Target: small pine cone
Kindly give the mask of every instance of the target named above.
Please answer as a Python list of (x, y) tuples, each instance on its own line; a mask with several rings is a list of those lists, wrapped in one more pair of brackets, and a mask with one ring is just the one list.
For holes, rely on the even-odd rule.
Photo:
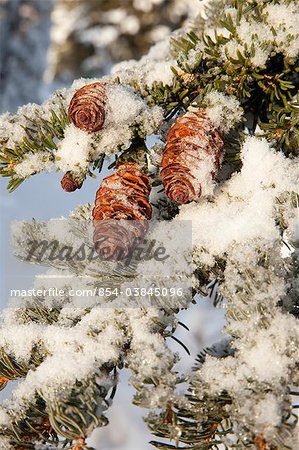
[(264, 435), (262, 434), (257, 434), (255, 437), (255, 445), (258, 450), (270, 450)]
[(107, 97), (104, 83), (98, 82), (84, 86), (75, 93), (70, 103), (68, 110), (68, 116), (70, 121), (73, 122), (76, 127), (88, 132), (96, 132), (103, 128), (106, 112), (106, 103)]
[(8, 378), (4, 376), (0, 376), (0, 391), (4, 389), (9, 381), (9, 378)]
[(135, 243), (145, 235), (148, 227), (147, 221), (151, 218), (152, 210), (149, 200), (151, 185), (149, 177), (141, 172), (137, 164), (128, 162), (120, 164), (113, 175), (106, 177), (103, 181), (96, 195), (95, 205), (92, 213), (94, 224), (94, 240), (96, 251), (103, 259), (116, 261), (127, 257), (133, 248)]
[(61, 188), (67, 192), (73, 192), (76, 190), (81, 188), (83, 183), (74, 178), (74, 176), (70, 173), (72, 172), (67, 172), (63, 177), (61, 180)]
[(167, 197), (177, 204), (185, 204), (197, 199), (206, 192), (207, 188), (213, 181), (220, 168), (224, 153), (224, 144), (220, 135), (204, 111), (198, 111), (187, 113), (178, 119), (170, 129), (167, 136), (166, 143), (162, 159), (162, 164), (161, 177)]

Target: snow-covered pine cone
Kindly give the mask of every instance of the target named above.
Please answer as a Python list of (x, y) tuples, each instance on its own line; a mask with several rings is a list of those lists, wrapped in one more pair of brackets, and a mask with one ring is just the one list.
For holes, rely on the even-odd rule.
[(68, 116), (70, 121), (73, 122), (76, 127), (88, 132), (95, 132), (100, 130), (104, 126), (106, 111), (106, 102), (107, 98), (106, 94), (105, 83), (97, 82), (92, 84), (86, 85), (76, 91), (70, 103), (68, 110)]
[(126, 162), (118, 165), (114, 174), (105, 178), (102, 183), (96, 195), (95, 205), (92, 212), (94, 227), (94, 240), (96, 251), (103, 259), (116, 261), (125, 258), (129, 255), (135, 244), (139, 239), (143, 238), (148, 228), (147, 221), (151, 219), (152, 213), (152, 209), (149, 200), (149, 196), (151, 188), (151, 182), (149, 177), (143, 173), (135, 163)]
[(199, 198), (209, 192), (213, 183), (215, 177), (220, 168), (224, 153), (224, 144), (220, 134), (215, 128), (203, 109), (195, 112), (188, 112), (176, 121), (169, 131), (166, 140), (166, 144), (162, 159), (162, 164), (161, 177), (167, 197), (172, 201), (179, 205), (188, 203)]
[(257, 434), (255, 437), (254, 441), (257, 450), (268, 450), (271, 448), (268, 445), (264, 435), (262, 434)]
[(81, 188), (83, 183), (79, 181), (69, 172), (67, 172), (63, 177), (61, 180), (61, 188), (67, 192), (73, 192), (76, 190)]

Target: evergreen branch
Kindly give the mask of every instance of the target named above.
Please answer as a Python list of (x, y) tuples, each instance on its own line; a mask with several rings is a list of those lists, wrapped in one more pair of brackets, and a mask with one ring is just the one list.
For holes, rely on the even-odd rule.
[(224, 338), (224, 339), (214, 344), (210, 347), (205, 348), (197, 355), (196, 359), (196, 363), (193, 368), (194, 371), (200, 369), (203, 365), (206, 359), (207, 355), (218, 358), (225, 358), (225, 357), (234, 355), (235, 351), (231, 346), (232, 340), (231, 338)]
[[(189, 392), (186, 396), (186, 401), (184, 406), (181, 404), (170, 403), (165, 411), (160, 416), (151, 415), (145, 420), (153, 434), (161, 438), (176, 441), (176, 446), (170, 444), (153, 441), (149, 442), (158, 448), (209, 449), (216, 449), (215, 445), (223, 444), (222, 436), (232, 432), (226, 408), (231, 402), (229, 396), (224, 393), (216, 397), (198, 397), (196, 392), (196, 382), (191, 381), (190, 384)], [(185, 446), (179, 446), (179, 443), (185, 444)]]
[(45, 160), (54, 160), (54, 153), (57, 149), (57, 142), (63, 139), (64, 135), (64, 131), (69, 122), (67, 114), (61, 100), (57, 114), (53, 109), (50, 112), (50, 116), (47, 120), (38, 114), (34, 118), (24, 117), (26, 124), (22, 126), (24, 130), (24, 137), (20, 142), (16, 143), (14, 147), (10, 148), (6, 146), (8, 139), (2, 139), (0, 154), (0, 172), (1, 176), (10, 178), (7, 188), (11, 193), (25, 180), (16, 174), (14, 167), (24, 161), (30, 155), (36, 154), (42, 152)]
[(55, 448), (60, 444), (65, 448), (70, 444), (73, 446), (78, 441), (84, 439), (92, 430), (98, 426), (104, 426), (108, 423), (103, 413), (107, 408), (105, 401), (108, 392), (106, 387), (98, 385), (95, 376), (82, 382), (78, 381), (75, 386), (69, 390), (65, 390), (62, 397), (58, 400), (50, 403), (44, 399), (41, 395), (37, 394), (34, 402), (27, 406), (26, 413), (24, 411), (21, 419), (12, 419), (9, 429), (1, 429), (0, 435), (9, 437), (12, 447), (18, 449), (23, 448), (34, 449), (37, 441), (41, 443), (49, 445)]
[[(278, 141), (279, 148), (289, 155), (295, 152), (298, 140), (298, 110), (294, 111), (293, 97), (298, 93), (299, 81), (297, 72), (298, 60), (290, 60), (278, 52), (267, 60), (265, 66), (254, 67), (250, 60), (255, 54), (257, 45), (253, 36), (250, 48), (245, 42), (243, 52), (241, 48), (236, 47), (236, 56), (231, 56), (226, 45), (234, 38), (239, 40), (236, 29), (242, 19), (255, 20), (257, 24), (265, 22), (264, 10), (268, 2), (253, 2), (242, 0), (232, 3), (232, 8), (237, 8), (237, 15), (235, 21), (230, 13), (224, 15), (219, 14), (221, 25), (231, 33), (228, 37), (224, 37), (216, 31), (213, 39), (204, 33), (196, 35), (196, 30), (172, 40), (173, 46), (177, 51), (177, 61), (182, 70), (194, 76), (184, 103), (180, 99), (180, 92), (183, 95), (183, 87), (178, 88), (176, 76), (173, 82), (173, 90), (166, 86), (157, 85), (152, 89), (151, 98), (157, 103), (165, 106), (169, 110), (180, 107), (186, 109), (194, 100), (192, 90), (198, 94), (196, 101), (201, 107), (205, 94), (214, 89), (237, 97), (245, 112), (245, 118), (250, 114), (250, 121), (242, 125), (251, 130), (251, 123), (259, 123), (266, 132), (266, 137), (272, 138)], [(220, 50), (224, 48), (226, 57), (223, 61)], [(171, 97), (177, 92), (179, 93), (176, 97)], [(290, 109), (292, 109), (292, 117), (290, 118)], [(192, 66), (188, 61), (192, 59)], [(283, 130), (287, 130), (285, 137)]]

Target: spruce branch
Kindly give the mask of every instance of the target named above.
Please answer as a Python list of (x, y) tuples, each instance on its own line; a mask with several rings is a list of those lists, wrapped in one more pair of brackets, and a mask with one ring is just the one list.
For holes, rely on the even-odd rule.
[(10, 148), (5, 146), (9, 139), (1, 138), (2, 148), (0, 154), (0, 172), (1, 176), (10, 178), (7, 188), (11, 193), (25, 180), (15, 173), (15, 166), (25, 160), (28, 155), (36, 154), (40, 152), (44, 154), (45, 161), (53, 161), (54, 157), (53, 153), (57, 148), (57, 142), (64, 138), (64, 131), (69, 122), (65, 109), (61, 100), (57, 101), (61, 103), (57, 112), (50, 110), (50, 116), (47, 120), (37, 113), (34, 118), (24, 116), (25, 123), (22, 127), (24, 131), (24, 136), (22, 140), (16, 143), (14, 147)]

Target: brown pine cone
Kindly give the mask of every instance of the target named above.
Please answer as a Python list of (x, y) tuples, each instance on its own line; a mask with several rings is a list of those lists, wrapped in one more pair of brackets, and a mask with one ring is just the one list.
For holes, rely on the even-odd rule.
[(4, 389), (9, 381), (9, 378), (8, 378), (4, 376), (0, 376), (0, 391)]
[(73, 192), (76, 190), (81, 188), (83, 183), (74, 178), (71, 172), (67, 172), (63, 177), (61, 180), (61, 188), (67, 192)]
[(167, 136), (166, 143), (162, 159), (162, 165), (161, 176), (165, 191), (165, 193), (170, 200), (180, 205), (185, 204), (194, 200), (205, 194), (205, 183), (213, 181), (220, 168), (224, 153), (224, 143), (219, 133), (214, 127), (212, 123), (204, 111), (198, 111), (187, 113), (178, 119), (170, 129)]
[(70, 121), (73, 122), (76, 127), (88, 132), (96, 132), (103, 128), (106, 112), (106, 100), (107, 100), (105, 87), (105, 83), (98, 82), (84, 86), (75, 93), (70, 103), (68, 110), (68, 116)]
[(255, 437), (255, 445), (258, 450), (270, 450), (264, 435), (262, 434), (257, 434)]
[(102, 183), (96, 195), (95, 205), (92, 213), (94, 226), (94, 240), (96, 251), (103, 259), (116, 261), (127, 257), (138, 240), (145, 236), (148, 226), (147, 221), (151, 218), (152, 210), (149, 200), (151, 185), (149, 177), (143, 173), (135, 163), (126, 162), (117, 166), (115, 173), (105, 178)]

